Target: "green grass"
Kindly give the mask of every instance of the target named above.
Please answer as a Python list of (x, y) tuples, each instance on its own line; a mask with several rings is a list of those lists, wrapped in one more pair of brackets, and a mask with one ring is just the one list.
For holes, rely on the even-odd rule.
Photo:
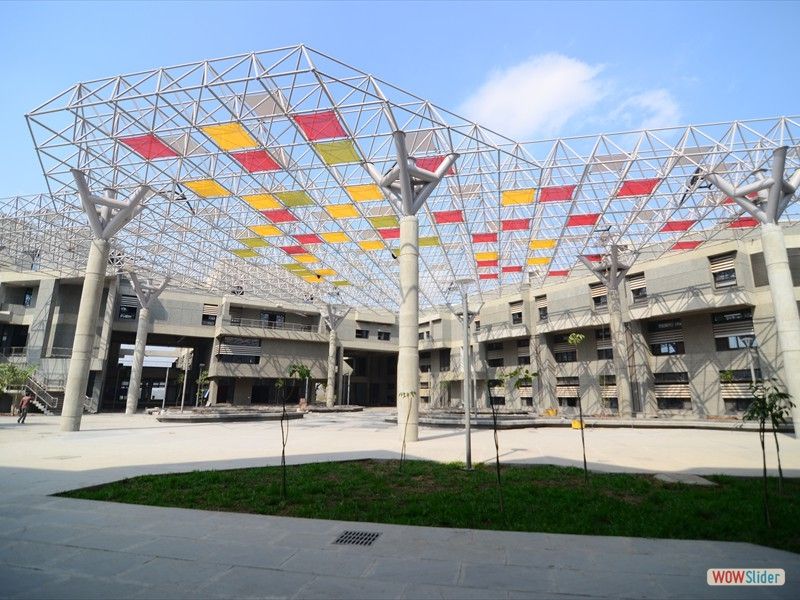
[(770, 478), (772, 530), (764, 525), (761, 479), (726, 476), (708, 477), (719, 485), (714, 488), (665, 484), (645, 475), (592, 473), (589, 486), (584, 484), (582, 469), (548, 466), (503, 466), (505, 513), (499, 513), (498, 493), (493, 466), (479, 466), (472, 473), (461, 470), (460, 465), (407, 461), (400, 467), (399, 461), (361, 461), (308, 464), (288, 467), (288, 500), (280, 499), (280, 467), (272, 467), (143, 476), (61, 494), (68, 497), (141, 504), (300, 517), (448, 527), (643, 537), (746, 541), (800, 553), (800, 479), (786, 479), (782, 496), (777, 494), (777, 480)]

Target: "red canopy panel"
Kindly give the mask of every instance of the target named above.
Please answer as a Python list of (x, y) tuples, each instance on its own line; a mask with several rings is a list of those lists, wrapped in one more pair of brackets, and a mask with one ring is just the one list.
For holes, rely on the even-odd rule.
[(498, 274), (496, 273), (482, 273), (484, 274), (479, 274), (479, 279), (484, 280), (494, 280), (498, 279)]
[(501, 221), (501, 231), (507, 231), (528, 230), (530, 227), (530, 219), (509, 219)]
[[(758, 192), (753, 192), (747, 195), (744, 197), (750, 200), (756, 200), (758, 197)], [(722, 204), (727, 205), (736, 203), (735, 202), (735, 200), (731, 197), (726, 197)]]
[(568, 276), (569, 272), (568, 270), (552, 270), (548, 272), (548, 276), (551, 277), (564, 277)]
[(481, 268), (486, 267), (497, 267), (498, 265), (498, 260), (478, 260), (477, 263), (477, 267)]
[(750, 228), (755, 227), (759, 225), (758, 219), (751, 217), (740, 217), (740, 218), (731, 222), (728, 226), (730, 228)]
[(301, 246), (297, 245), (292, 246), (284, 246), (279, 248), (290, 255), (295, 254), (303, 254), (307, 253), (307, 250)]
[(591, 214), (571, 215), (568, 219), (566, 225), (567, 227), (584, 226), (590, 226), (595, 224), (599, 220), (600, 214)]
[[(445, 156), (435, 156), (433, 157), (416, 158), (416, 166), (420, 168), (434, 173), (445, 159)], [(445, 174), (445, 176), (455, 175), (455, 169), (452, 165), (449, 170)]]
[(400, 228), (387, 228), (385, 229), (378, 229), (379, 235), (384, 239), (399, 239), (400, 235)]
[(570, 201), (576, 187), (575, 185), (565, 185), (563, 186), (556, 186), (541, 188), (539, 191), (539, 202), (557, 202)]
[(494, 243), (498, 241), (497, 233), (477, 233), (472, 235), (472, 243)]
[(460, 210), (453, 210), (451, 211), (443, 211), (433, 212), (434, 218), (437, 224), (460, 223), (464, 222), (463, 212)]
[(313, 141), (325, 139), (348, 137), (346, 133), (333, 110), (329, 110), (311, 114), (299, 115), (294, 115), (293, 118), (306, 136), (308, 140)]
[(146, 159), (151, 160), (163, 158), (174, 158), (179, 156), (179, 154), (153, 134), (145, 134), (145, 135), (126, 137), (118, 140)]
[(252, 173), (273, 171), (282, 169), (279, 165), (266, 150), (253, 150), (248, 151), (232, 153), (231, 156), (244, 167), (247, 171)]
[(501, 269), (503, 273), (515, 273), (522, 272), (522, 266), (506, 266)]
[(696, 220), (674, 220), (672, 221), (668, 221), (664, 224), (660, 230), (662, 232), (687, 231), (696, 223)]
[(674, 244), (671, 248), (671, 250), (692, 250), (696, 248), (703, 243), (700, 241), (681, 241)]
[(323, 240), (316, 234), (299, 234), (297, 235), (293, 235), (294, 239), (301, 244), (307, 245), (308, 244), (320, 244)]
[(298, 220), (289, 210), (285, 209), (277, 209), (271, 210), (261, 211), (264, 216), (273, 223), (277, 223), (294, 222)]
[(623, 182), (623, 183), (616, 195), (618, 197), (645, 196), (651, 194), (661, 181), (658, 177), (651, 179), (629, 180)]
[(599, 254), (592, 254), (588, 255), (584, 255), (584, 258), (591, 262), (599, 262), (602, 260), (602, 256)]

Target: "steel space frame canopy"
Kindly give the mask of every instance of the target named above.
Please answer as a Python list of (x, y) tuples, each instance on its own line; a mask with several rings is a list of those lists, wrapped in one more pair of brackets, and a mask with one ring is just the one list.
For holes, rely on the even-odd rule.
[[(114, 241), (121, 263), (171, 277), (177, 286), (233, 290), (271, 301), (303, 301), (315, 295), (322, 281), (349, 305), (397, 307), (399, 215), (368, 175), (363, 162), (372, 162), (380, 173), (389, 171), (395, 163), (392, 118), (405, 133), (409, 153), (423, 169), (434, 170), (447, 153), (458, 152), (458, 160), (419, 213), (422, 304), (443, 305), (451, 282), (472, 277), (482, 296), (530, 282), (534, 287), (587, 271), (578, 257), (600, 261), (611, 243), (621, 245), (645, 260), (694, 248), (708, 240), (744, 236), (757, 223), (697, 175), (703, 169), (716, 171), (738, 185), (755, 179), (777, 146), (788, 145), (787, 171), (799, 168), (800, 118), (786, 117), (517, 143), (304, 45), (284, 48), (79, 83), (26, 115), (51, 196), (9, 199), (0, 204), (6, 223), (9, 215), (35, 225), (42, 242), (59, 249), (74, 238), (85, 244), (89, 235), (69, 169), (84, 170), (93, 189), (114, 188), (122, 198), (144, 183), (158, 192), (143, 211)], [(71, 254), (57, 252), (41, 260), (58, 273), (81, 264)], [(786, 222), (798, 220), (794, 203), (783, 216)]]

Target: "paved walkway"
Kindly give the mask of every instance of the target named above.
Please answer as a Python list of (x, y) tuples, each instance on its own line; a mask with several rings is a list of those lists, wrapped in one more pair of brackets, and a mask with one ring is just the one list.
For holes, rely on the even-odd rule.
[[(29, 424), (19, 428), (10, 417), (0, 417), (0, 598), (574, 598), (795, 598), (800, 592), (800, 556), (749, 544), (461, 530), (297, 519), (124, 505), (50, 497), (48, 493), (137, 474), (276, 463), (280, 450), (277, 423), (166, 425), (144, 416), (100, 415), (84, 418), (84, 432), (60, 434), (56, 419), (33, 416)], [(758, 435), (748, 432), (589, 430), (586, 444), (595, 469), (688, 472), (758, 472)], [(370, 411), (359, 415), (315, 415), (292, 423), (288, 448), (293, 462), (369, 456), (396, 457), (399, 450), (395, 428), (382, 422), (383, 413)], [(552, 429), (501, 432), (500, 444), (506, 460), (571, 464), (580, 459), (574, 431)], [(777, 567), (786, 569), (788, 584), (780, 588), (710, 588), (704, 581), (709, 567)], [(409, 445), (409, 455), (444, 460), (459, 460), (463, 439), (459, 431), (423, 428), (420, 443)], [(381, 533), (371, 547), (334, 545), (337, 536), (348, 528)], [(785, 436), (782, 442), (784, 466), (795, 475), (800, 474), (800, 442)], [(493, 450), (490, 431), (475, 435), (475, 460), (489, 460)]]

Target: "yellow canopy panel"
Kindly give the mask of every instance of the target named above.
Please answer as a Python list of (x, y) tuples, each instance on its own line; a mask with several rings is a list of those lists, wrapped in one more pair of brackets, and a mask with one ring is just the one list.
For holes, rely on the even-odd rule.
[(265, 210), (283, 208), (275, 197), (270, 194), (262, 193), (260, 194), (255, 194), (242, 196), (243, 200), (252, 207), (258, 210)]
[(318, 258), (311, 254), (298, 254), (293, 256), (296, 261), (300, 263), (314, 263), (318, 262)]
[(212, 197), (226, 197), (231, 195), (230, 191), (212, 179), (200, 179), (202, 180), (186, 181), (181, 183), (194, 192), (199, 196), (207, 198)]
[(325, 206), (325, 210), (334, 218), (354, 218), (360, 216), (360, 214), (357, 209), (353, 204), (339, 204), (335, 205), (331, 205)]
[(371, 251), (378, 250), (384, 248), (384, 243), (379, 240), (368, 240), (366, 241), (359, 242), (359, 246), (366, 251)]
[(420, 237), (418, 241), (419, 248), (420, 247), (440, 246), (440, 241), (438, 236), (428, 236), (426, 237)]
[(269, 245), (267, 241), (259, 237), (255, 237), (251, 238), (242, 238), (237, 241), (250, 248), (266, 247)]
[(379, 200), (383, 200), (384, 196), (376, 184), (365, 184), (363, 185), (354, 185), (344, 187), (354, 202), (362, 202)]
[(341, 140), (339, 141), (312, 144), (325, 163), (330, 165), (360, 162), (360, 158), (351, 140)]
[(336, 280), (338, 281), (334, 281), (331, 283), (335, 286), (346, 286), (350, 285), (350, 282), (345, 280)]
[(532, 257), (528, 259), (527, 264), (531, 266), (542, 265), (550, 264), (551, 257)]
[(345, 243), (349, 241), (349, 237), (343, 232), (328, 232), (326, 233), (322, 233), (321, 236), (323, 240), (329, 243)]
[(254, 148), (259, 146), (258, 141), (246, 131), (240, 123), (231, 123), (219, 124), (202, 127), (203, 132), (207, 135), (223, 150), (228, 151), (247, 148)]
[(256, 234), (263, 237), (267, 237), (278, 236), (283, 235), (283, 232), (277, 227), (273, 225), (255, 225), (248, 228)]
[(550, 249), (554, 248), (556, 244), (556, 240), (552, 239), (535, 239), (530, 241), (529, 248), (534, 250), (543, 249)]
[(532, 188), (526, 188), (528, 189), (510, 190), (503, 191), (501, 195), (501, 205), (505, 206), (518, 205), (526, 205), (534, 202), (536, 189)]
[(479, 252), (475, 254), (475, 259), (480, 261), (487, 260), (498, 260), (498, 252)]
[(393, 228), (399, 226), (399, 222), (396, 216), (392, 215), (386, 216), (369, 217), (368, 219), (372, 226), (378, 229), (383, 228)]
[(319, 283), (321, 279), (317, 276), (313, 274), (305, 276), (301, 276), (303, 280), (309, 283)]
[(275, 195), (286, 207), (297, 207), (311, 205), (313, 202), (309, 195), (305, 191), (299, 190), (294, 191), (277, 192)]
[(324, 269), (319, 269), (315, 271), (315, 274), (323, 277), (326, 276), (331, 276), (336, 275), (336, 271), (332, 269), (328, 268), (322, 268)]
[(257, 251), (249, 248), (243, 249), (232, 249), (231, 252), (237, 256), (241, 258), (252, 258), (260, 256)]

